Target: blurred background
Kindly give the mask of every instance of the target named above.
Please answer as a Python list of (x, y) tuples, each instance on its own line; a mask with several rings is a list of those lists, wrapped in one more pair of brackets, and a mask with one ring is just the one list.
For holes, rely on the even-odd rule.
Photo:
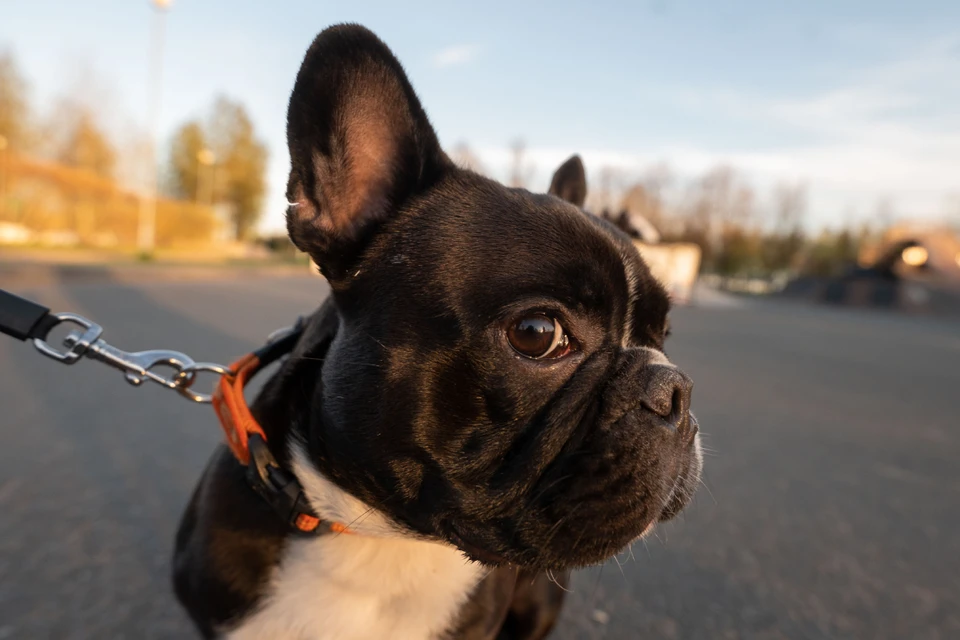
[[(124, 348), (181, 348), (200, 360), (229, 361), (322, 300), (327, 290), (285, 238), (286, 102), (303, 54), (318, 31), (334, 22), (359, 22), (373, 29), (401, 59), (449, 154), (461, 164), (510, 185), (545, 192), (554, 169), (574, 152), (582, 156), (589, 178), (587, 208), (627, 231), (677, 301), (670, 353), (697, 381), (694, 404), (715, 455), (707, 460), (706, 487), (683, 520), (615, 564), (579, 575), (559, 638), (960, 638), (958, 419), (960, 331), (960, 4), (948, 1), (763, 3), (675, 0), (530, 6), (522, 3), (230, 3), (201, 0), (6, 1), (0, 14), (0, 286), (100, 321)], [(209, 415), (153, 389), (130, 390), (102, 366), (82, 362), (86, 376), (39, 358), (28, 347), (0, 340), (0, 469), (0, 638), (183, 637), (189, 630), (166, 588), (172, 529), (217, 435)]]
[[(646, 240), (696, 243), (710, 285), (761, 294), (786, 288), (798, 295), (940, 308), (939, 286), (956, 287), (960, 277), (960, 178), (960, 128), (954, 106), (960, 98), (957, 17), (953, 4), (819, 3), (776, 9), (749, 2), (717, 7), (702, 3), (659, 0), (624, 6), (600, 3), (589, 9), (562, 2), (549, 11), (492, 5), (470, 10), (425, 4), (415, 9), (374, 3), (362, 8), (295, 3), (281, 11), (264, 6), (230, 7), (203, 0), (65, 3), (40, 0), (7, 8), (0, 38), (0, 244), (200, 260), (260, 256), (288, 248), (282, 238), (287, 155), (284, 134), (286, 100), (305, 48), (323, 24), (359, 20), (379, 33), (403, 60), (450, 154), (463, 164), (513, 185), (544, 191), (554, 168), (573, 151), (583, 155), (591, 187), (588, 208), (648, 231)], [(923, 283), (903, 299), (882, 284), (858, 282), (881, 273)], [(897, 243), (920, 245), (904, 261), (895, 259)]]

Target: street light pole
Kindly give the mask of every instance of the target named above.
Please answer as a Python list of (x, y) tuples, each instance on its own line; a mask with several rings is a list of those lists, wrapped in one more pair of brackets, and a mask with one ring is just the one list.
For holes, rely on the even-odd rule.
[(8, 139), (4, 136), (0, 134), (0, 219), (4, 218), (6, 213), (6, 186), (7, 164), (7, 155)]
[(141, 197), (138, 225), (137, 242), (141, 254), (148, 255), (152, 253), (155, 243), (155, 228), (157, 197), (158, 167), (156, 150), (159, 125), (160, 106), (162, 93), (162, 70), (165, 21), (166, 12), (172, 0), (150, 0), (154, 10), (153, 33), (151, 43), (151, 48), (148, 93), (148, 159), (147, 176), (144, 193)]

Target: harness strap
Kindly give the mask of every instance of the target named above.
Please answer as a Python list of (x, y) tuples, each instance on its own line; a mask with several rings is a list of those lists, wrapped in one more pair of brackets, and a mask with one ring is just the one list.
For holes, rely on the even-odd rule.
[(235, 457), (247, 467), (247, 479), (253, 489), (287, 522), (297, 531), (305, 534), (318, 535), (326, 533), (354, 533), (346, 525), (321, 519), (311, 507), (296, 477), (281, 467), (267, 446), (267, 436), (252, 414), (244, 396), (244, 388), (257, 373), (293, 350), (304, 331), (302, 319), (289, 332), (257, 350), (242, 357), (230, 367), (231, 373), (222, 377), (213, 395), (212, 404), (225, 435), (228, 446)]
[(265, 442), (266, 436), (262, 428), (256, 421), (246, 403), (243, 393), (245, 386), (255, 373), (265, 366), (255, 352), (245, 355), (229, 367), (233, 374), (222, 376), (213, 394), (212, 405), (224, 432), (228, 446), (236, 459), (246, 466), (250, 463), (249, 434), (259, 435)]

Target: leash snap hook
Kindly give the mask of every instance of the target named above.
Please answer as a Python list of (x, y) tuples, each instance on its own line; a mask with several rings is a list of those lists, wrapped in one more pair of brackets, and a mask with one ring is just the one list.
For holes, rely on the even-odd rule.
[[(92, 359), (99, 361), (123, 372), (127, 382), (134, 386), (139, 386), (146, 380), (150, 380), (170, 389), (179, 391), (184, 387), (189, 387), (193, 380), (193, 375), (188, 371), (197, 365), (192, 358), (180, 352), (168, 350), (149, 350), (138, 352), (126, 352), (107, 343), (102, 339), (98, 339), (86, 345), (81, 354)], [(84, 344), (85, 336), (73, 331), (64, 340), (64, 345), (72, 352), (79, 346)], [(159, 366), (171, 367), (176, 370), (176, 374), (169, 378), (152, 370)]]
[(103, 330), (101, 326), (77, 314), (66, 312), (51, 315), (54, 321), (46, 331), (47, 336), (50, 330), (59, 325), (65, 323), (76, 324), (83, 328), (82, 332), (72, 331), (64, 341), (65, 351), (60, 351), (51, 346), (44, 338), (38, 337), (33, 339), (34, 347), (44, 355), (65, 364), (73, 364), (83, 357), (93, 345), (100, 340)]

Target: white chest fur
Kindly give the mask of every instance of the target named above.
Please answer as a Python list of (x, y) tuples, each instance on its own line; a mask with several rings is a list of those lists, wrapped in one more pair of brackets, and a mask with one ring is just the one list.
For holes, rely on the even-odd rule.
[(456, 614), (482, 577), (484, 568), (468, 560), (454, 547), (408, 538), (380, 513), (369, 509), (365, 504), (345, 493), (316, 472), (299, 447), (293, 447), (294, 470), (313, 506), (322, 518), (349, 524), (356, 534), (330, 535), (291, 541), (273, 577), (266, 597), (260, 607), (226, 635), (232, 640), (365, 640), (369, 639), (428, 640), (439, 637), (454, 621)]

